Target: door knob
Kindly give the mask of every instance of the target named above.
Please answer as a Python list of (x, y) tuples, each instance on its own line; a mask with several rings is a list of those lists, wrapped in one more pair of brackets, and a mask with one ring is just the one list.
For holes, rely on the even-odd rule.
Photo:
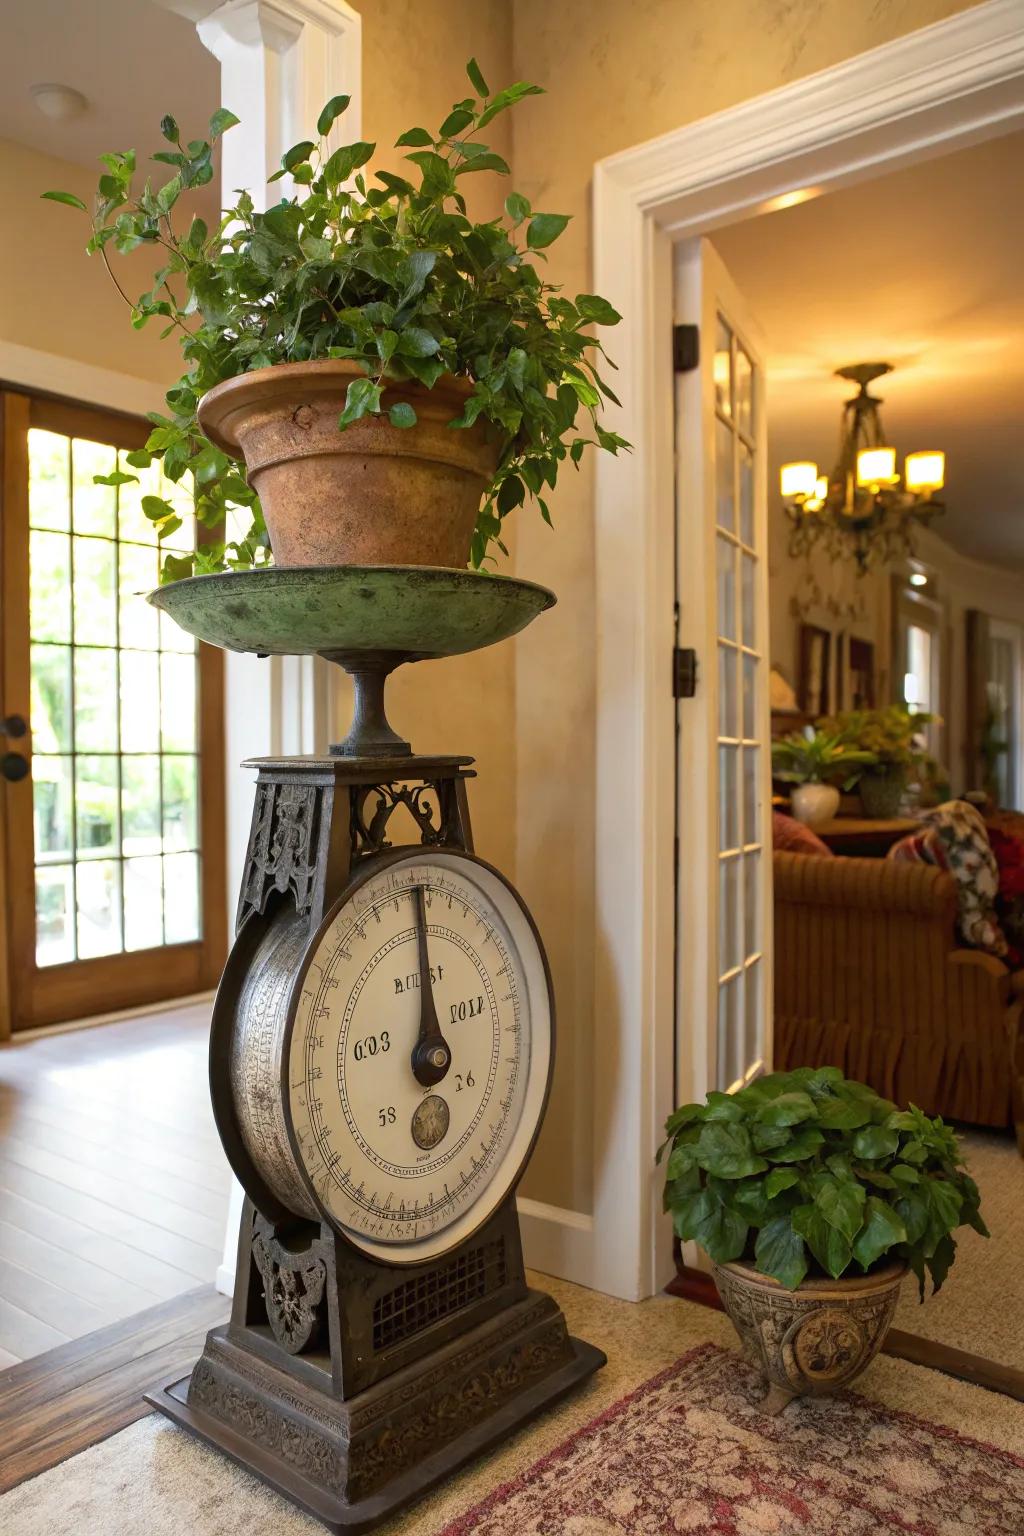
[(17, 752), (5, 752), (0, 759), (0, 773), (7, 780), (11, 782), (17, 782), (25, 778), (29, 772), (29, 762), (25, 756)]
[(0, 725), (0, 733), (13, 738), (22, 738), (27, 732), (27, 725), (24, 717), (18, 714), (13, 714), (5, 717)]

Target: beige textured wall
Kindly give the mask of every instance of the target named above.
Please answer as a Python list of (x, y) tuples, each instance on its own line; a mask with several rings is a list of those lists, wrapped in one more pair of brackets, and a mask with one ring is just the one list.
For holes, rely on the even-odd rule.
[[(512, 16), (508, 0), (354, 0), (363, 17), (363, 137), (379, 145), (372, 167), (404, 173), (403, 151), (392, 147), (397, 136), (413, 125), (435, 130), (456, 100), (471, 92), (463, 65), (474, 54), (492, 90), (512, 80)], [(410, 739), (415, 750), (464, 753), (476, 757), (479, 777), (470, 787), (470, 804), (478, 853), (514, 876), (516, 791), (515, 654), (511, 643), (464, 657), (421, 663), (401, 669), (389, 683), (389, 716), (395, 728)], [(471, 216), (484, 220), (498, 215), (505, 190), (495, 177), (467, 177), (466, 195)], [(511, 153), (509, 119), (497, 119), (487, 141), (507, 159)], [(344, 678), (338, 696), (339, 715), (346, 722), (351, 694)]]
[[(551, 253), (550, 272), (572, 295), (591, 286), (590, 182), (594, 161), (965, 9), (965, 0), (702, 0), (514, 0), (514, 73), (545, 86), (550, 94), (523, 103), (515, 118), (513, 167), (518, 188), (539, 208), (573, 215), (573, 222)], [(517, 878), (551, 953), (559, 1012), (559, 1056), (551, 1107), (523, 1189), (536, 1198), (585, 1210), (591, 1200), (592, 1138), (590, 1032), (596, 934), (593, 904), (595, 629), (592, 474), (566, 475), (552, 501), (554, 534), (529, 512), (519, 523), (517, 551), (518, 574), (543, 580), (557, 590), (561, 606), (517, 642), (518, 832)]]
[[(3, 211), (0, 245), (0, 340), (169, 385), (180, 373), (179, 352), (172, 339), (160, 343), (159, 326), (152, 323), (141, 332), (132, 330), (127, 307), (114, 288), (99, 256), (87, 257), (84, 248), (90, 232), (86, 215), (62, 205), (39, 200), (44, 190), (70, 190), (91, 206), (99, 171), (41, 154), (21, 144), (0, 139), (0, 205)], [(129, 258), (114, 258), (116, 271), (127, 292), (135, 296), (150, 286), (152, 255), (141, 250)]]

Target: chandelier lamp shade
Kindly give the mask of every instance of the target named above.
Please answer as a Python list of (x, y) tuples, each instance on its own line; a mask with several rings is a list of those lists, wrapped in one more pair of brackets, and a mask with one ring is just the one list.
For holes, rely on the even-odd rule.
[(861, 363), (837, 369), (837, 376), (858, 384), (858, 393), (843, 406), (838, 461), (830, 475), (821, 474), (815, 461), (784, 463), (779, 476), (784, 507), (791, 524), (789, 548), (792, 557), (806, 556), (819, 547), (831, 558), (854, 559), (859, 573), (914, 553), (914, 531), (945, 509), (938, 497), (945, 480), (945, 455), (939, 450), (920, 451), (907, 455), (901, 482), (895, 449), (887, 443), (880, 415), (881, 399), (870, 393), (869, 384), (893, 370), (888, 363)]

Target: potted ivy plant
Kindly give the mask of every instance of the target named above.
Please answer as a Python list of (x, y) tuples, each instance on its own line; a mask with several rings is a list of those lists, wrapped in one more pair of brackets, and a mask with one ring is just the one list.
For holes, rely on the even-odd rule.
[(852, 788), (866, 767), (876, 762), (873, 754), (850, 745), (839, 732), (827, 732), (808, 726), (801, 732), (793, 732), (772, 743), (773, 777), (782, 782), (792, 784), (791, 804), (794, 817), (812, 827), (821, 826), (835, 815), (839, 805), (838, 781), (845, 791)]
[(904, 1111), (834, 1067), (805, 1068), (758, 1078), (734, 1094), (710, 1092), (704, 1104), (684, 1104), (667, 1121), (665, 1202), (680, 1240), (696, 1240), (711, 1258), (720, 1297), (749, 1355), (759, 1364), (770, 1386), (766, 1411), (777, 1412), (795, 1395), (829, 1393), (851, 1381), (865, 1369), (884, 1341), (907, 1269), (917, 1276), (923, 1301), (927, 1274), (937, 1291), (955, 1258), (954, 1230), (966, 1224), (987, 1237), (977, 1186), (966, 1171), (955, 1132), (913, 1106)]
[[(546, 250), (569, 223), (566, 215), (534, 210), (525, 196), (510, 191), (502, 218), (473, 223), (462, 192), (469, 173), (509, 174), (508, 164), (479, 137), (495, 117), (541, 88), (523, 81), (492, 94), (473, 60), (466, 66), (473, 93), (456, 103), (435, 132), (413, 126), (396, 141), (407, 151), (408, 175), (365, 171), (376, 145), (360, 141), (329, 151), (327, 140), (350, 98), (334, 96), (320, 114), (314, 136), (288, 149), (272, 181), (289, 175), (296, 193), (261, 212), (244, 190), (212, 231), (199, 216), (180, 223), (182, 199), (212, 179), (215, 144), (239, 120), (223, 108), (214, 115), (207, 138), (185, 142), (172, 116), (160, 123), (166, 146), (152, 158), (170, 171), (162, 185), (138, 184), (135, 151), (105, 154), (88, 246), (111, 268), (110, 255), (150, 247), (158, 261), (151, 288), (129, 304), (134, 326), (157, 319), (178, 336), (187, 370), (167, 394), (168, 414), (154, 416), (149, 441), (111, 478), (116, 484), (159, 459), (172, 482), (193, 474), (198, 522), (214, 532), (190, 555), (164, 560), (163, 579), (265, 563), (270, 551), (277, 563), (481, 565), (502, 542), (502, 520), (531, 496), (550, 523), (545, 493), (567, 459), (577, 466), (590, 445), (615, 453), (628, 444), (597, 421), (601, 397), (616, 399), (594, 364), (602, 349), (591, 328), (616, 324), (620, 315), (598, 294), (563, 295), (541, 273)], [(148, 495), (142, 505), (163, 538), (181, 526), (171, 504)], [(47, 192), (46, 197), (84, 209), (73, 193)], [(231, 519), (240, 512), (245, 522), (231, 537)]]
[(865, 816), (890, 820), (898, 815), (908, 786), (914, 780), (923, 781), (937, 766), (922, 745), (922, 729), (934, 720), (934, 716), (926, 712), (912, 713), (904, 705), (894, 704), (880, 709), (842, 712), (816, 722), (820, 730), (836, 735), (852, 749), (870, 754), (872, 762), (857, 784)]

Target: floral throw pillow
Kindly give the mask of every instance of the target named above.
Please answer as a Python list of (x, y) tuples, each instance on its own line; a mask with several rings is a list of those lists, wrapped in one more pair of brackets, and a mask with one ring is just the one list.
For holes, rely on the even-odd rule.
[(901, 840), (890, 849), (888, 857), (893, 860), (926, 862), (948, 870), (956, 881), (958, 904), (957, 932), (964, 943), (1003, 959), (1007, 958), (1009, 947), (995, 906), (999, 888), (999, 871), (984, 822), (976, 808), (963, 801), (952, 801), (922, 813), (921, 830)]

